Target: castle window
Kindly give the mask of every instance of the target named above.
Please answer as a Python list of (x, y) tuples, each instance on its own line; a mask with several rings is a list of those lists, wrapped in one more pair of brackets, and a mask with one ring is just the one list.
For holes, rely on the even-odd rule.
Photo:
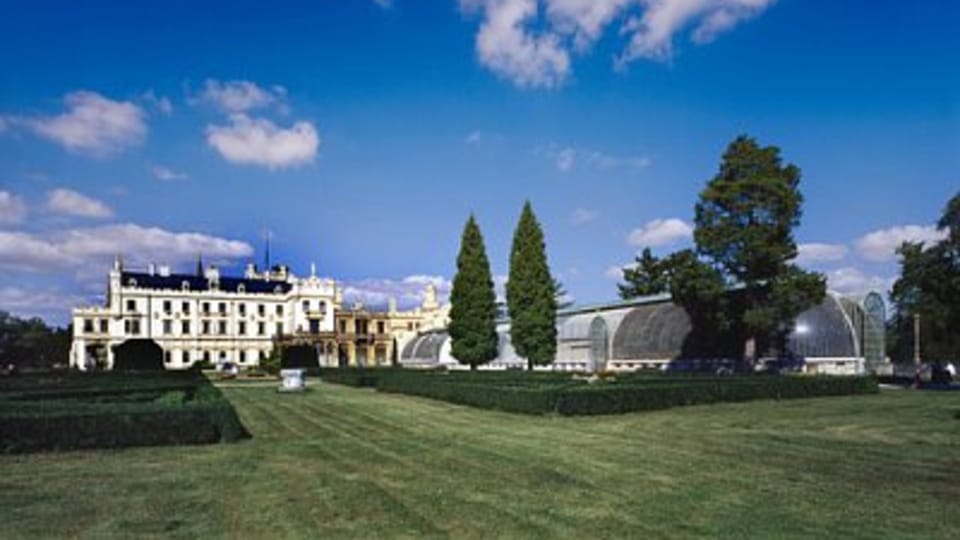
[(188, 302), (183, 302), (182, 305), (182, 312), (186, 314), (190, 314), (190, 303)]
[(378, 321), (377, 324), (377, 333), (382, 335), (385, 331), (385, 326), (383, 321)]
[(203, 351), (203, 355), (202, 355), (204, 363), (205, 362), (210, 362), (211, 357), (210, 355), (210, 351)]
[(282, 287), (279, 285), (277, 285), (274, 289), (274, 293), (277, 294), (281, 294), (282, 292)]
[(241, 350), (238, 354), (238, 362), (241, 363), (245, 363), (246, 361), (246, 351)]
[(189, 335), (191, 330), (191, 326), (190, 321), (182, 321), (181, 324), (181, 334), (185, 335)]
[(163, 307), (163, 312), (167, 314), (171, 313), (172, 311), (172, 305), (171, 301), (164, 301), (162, 305)]
[(221, 315), (226, 314), (227, 309), (226, 307), (226, 303), (222, 302), (221, 301), (218, 305), (218, 310)]
[(241, 283), (241, 284), (238, 285), (237, 290), (238, 293), (245, 293), (246, 291), (245, 285)]
[(279, 336), (283, 335), (283, 331), (284, 327), (283, 323), (277, 323), (276, 326), (276, 335)]
[(276, 307), (276, 314), (279, 315), (283, 315), (283, 306), (282, 304), (278, 304)]
[(83, 332), (86, 333), (92, 333), (93, 331), (93, 321), (89, 319), (85, 319), (83, 322)]
[(168, 335), (172, 333), (172, 321), (170, 320), (164, 320), (162, 323), (162, 330), (164, 335)]
[(108, 331), (108, 320), (102, 318), (99, 322), (100, 330), (101, 333), (107, 333)]
[(164, 362), (168, 364), (173, 362), (172, 361), (172, 353), (169, 351), (165, 351), (164, 354)]
[(219, 324), (218, 329), (218, 333), (221, 335), (225, 335), (227, 332), (227, 325), (226, 321), (220, 321)]
[(324, 301), (320, 301), (318, 307), (318, 311), (322, 313), (325, 313), (326, 311), (326, 304)]
[(203, 302), (202, 307), (202, 311), (205, 315), (210, 313), (210, 303), (208, 302)]
[(259, 321), (258, 326), (258, 334), (262, 336), (265, 335), (265, 323)]
[(205, 335), (209, 335), (210, 333), (210, 322), (208, 321), (203, 321), (202, 324), (202, 331), (201, 333)]
[(183, 280), (185, 281), (182, 281), (181, 287), (183, 291), (189, 291), (190, 289), (190, 285), (188, 281), (187, 280)]
[(137, 282), (135, 278), (130, 278), (128, 281), (128, 286), (132, 287), (136, 287), (137, 286)]
[(246, 315), (246, 304), (244, 303), (239, 303), (238, 305), (238, 309), (239, 315), (243, 316)]
[(246, 323), (243, 321), (239, 321), (238, 324), (238, 334), (241, 335), (245, 335), (246, 333)]
[(307, 312), (310, 310), (310, 301), (305, 299), (302, 303), (302, 311)]
[(265, 314), (265, 305), (263, 304), (258, 304), (258, 313), (260, 316), (264, 316)]
[(190, 359), (190, 352), (188, 351), (184, 351), (183, 350), (181, 359), (183, 364), (189, 364), (191, 360)]
[(130, 312), (135, 312), (137, 308), (136, 305), (136, 301), (131, 299), (132, 300), (127, 300), (127, 311)]

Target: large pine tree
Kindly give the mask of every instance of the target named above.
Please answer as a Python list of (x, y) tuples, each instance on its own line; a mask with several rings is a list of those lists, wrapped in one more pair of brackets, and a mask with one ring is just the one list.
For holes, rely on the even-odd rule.
[(452, 342), (452, 355), (459, 361), (470, 365), (472, 369), (493, 359), (497, 356), (498, 337), (495, 328), (497, 308), (493, 281), (482, 235), (472, 214), (465, 226), (462, 236), (460, 250), (457, 260), (457, 272), (454, 278), (450, 299), (451, 305), (449, 331)]
[(701, 193), (695, 211), (697, 253), (726, 275), (729, 284), (741, 287), (742, 311), (738, 318), (743, 325), (748, 337), (745, 342), (744, 357), (750, 360), (756, 357), (757, 339), (781, 334), (799, 313), (821, 301), (825, 293), (825, 280), (821, 275), (803, 271), (792, 263), (797, 255), (797, 247), (793, 237), (793, 229), (799, 224), (803, 199), (799, 190), (800, 170), (794, 164), (782, 165), (779, 148), (773, 146), (761, 147), (750, 137), (740, 136), (729, 145), (725, 153), (718, 173)]
[(669, 271), (666, 261), (653, 255), (651, 249), (647, 246), (635, 260), (635, 264), (631, 267), (627, 267), (622, 270), (624, 283), (618, 284), (619, 295), (623, 299), (628, 299), (665, 293), (669, 291)]
[(507, 305), (511, 321), (511, 342), (518, 355), (527, 359), (529, 369), (536, 365), (546, 365), (552, 363), (556, 354), (556, 334), (557, 286), (549, 270), (543, 233), (528, 200), (524, 206), (514, 235), (510, 260), (509, 276), (506, 286)]

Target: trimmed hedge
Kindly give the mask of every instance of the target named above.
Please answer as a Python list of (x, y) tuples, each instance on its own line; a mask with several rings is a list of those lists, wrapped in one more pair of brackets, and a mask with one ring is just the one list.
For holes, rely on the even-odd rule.
[(231, 404), (203, 377), (178, 374), (165, 377), (128, 375), (130, 379), (124, 383), (113, 377), (86, 376), (65, 378), (63, 387), (34, 387), (33, 392), (21, 386), (0, 393), (0, 453), (179, 444), (199, 444), (233, 441), (249, 436), (239, 420)]
[(599, 383), (591, 385), (567, 378), (563, 381), (544, 381), (540, 386), (496, 385), (488, 381), (467, 382), (466, 378), (452, 378), (425, 373), (395, 371), (381, 374), (377, 383), (378, 390), (420, 396), (484, 408), (527, 414), (545, 414), (554, 412), (564, 415), (608, 414), (663, 409), (676, 406), (761, 399), (780, 399), (874, 393), (878, 391), (876, 380), (869, 377), (780, 377), (760, 376), (748, 377), (658, 378), (655, 382), (636, 380), (633, 384)]

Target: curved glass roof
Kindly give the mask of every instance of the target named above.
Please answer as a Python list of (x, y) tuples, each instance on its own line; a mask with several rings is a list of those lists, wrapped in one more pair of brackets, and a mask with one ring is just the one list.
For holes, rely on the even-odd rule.
[(626, 316), (616, 330), (613, 339), (613, 359), (667, 359), (679, 356), (685, 339), (692, 329), (690, 319), (684, 309), (672, 303), (662, 303), (634, 308)]

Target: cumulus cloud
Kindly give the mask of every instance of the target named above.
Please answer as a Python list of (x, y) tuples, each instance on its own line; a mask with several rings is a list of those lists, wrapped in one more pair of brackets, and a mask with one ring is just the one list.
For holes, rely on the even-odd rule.
[(150, 262), (158, 262), (174, 265), (192, 262), (200, 252), (210, 262), (227, 262), (250, 257), (254, 252), (249, 243), (193, 232), (174, 232), (159, 228), (128, 223), (55, 231), (39, 234), (0, 231), (0, 268), (12, 270), (38, 272), (52, 272), (69, 269), (99, 273), (105, 270), (115, 255), (122, 254), (125, 261), (134, 265), (144, 265)]
[(440, 302), (444, 303), (448, 297), (453, 283), (442, 276), (428, 275), (411, 275), (398, 280), (382, 278), (371, 278), (359, 280), (348, 280), (343, 283), (344, 298), (347, 303), (361, 302), (366, 308), (383, 309), (387, 307), (390, 298), (397, 298), (398, 309), (411, 309), (422, 305), (424, 289), (429, 284), (433, 284), (437, 289)]
[(200, 95), (200, 101), (211, 104), (228, 113), (242, 113), (276, 104), (282, 104), (286, 97), (286, 89), (281, 86), (274, 86), (268, 89), (263, 88), (251, 81), (239, 80), (222, 82), (214, 79), (207, 79)]
[(566, 147), (556, 152), (555, 161), (557, 169), (561, 171), (566, 172), (572, 169), (576, 162), (576, 151), (572, 148)]
[(797, 262), (804, 263), (834, 261), (843, 259), (849, 251), (846, 245), (842, 244), (812, 243), (803, 243), (798, 245), (798, 251)]
[(855, 241), (855, 247), (857, 251), (863, 258), (873, 261), (886, 261), (894, 259), (896, 250), (903, 242), (921, 242), (932, 243), (944, 239), (947, 235), (946, 231), (940, 231), (934, 226), (907, 225), (893, 227), (868, 233)]
[(381, 8), (385, 9), (389, 9), (393, 7), (393, 0), (373, 0), (376, 5)]
[(150, 170), (156, 180), (167, 181), (171, 181), (185, 179), (189, 177), (186, 174), (177, 172), (170, 168), (159, 165), (150, 165)]
[(637, 59), (666, 60), (672, 57), (675, 36), (689, 28), (693, 28), (692, 38), (695, 43), (707, 43), (716, 38), (719, 34), (732, 28), (741, 22), (759, 14), (772, 4), (774, 0), (641, 0), (644, 9), (642, 15), (630, 17), (622, 28), (621, 33), (629, 36), (629, 42), (622, 54), (618, 58), (618, 64), (622, 65)]
[(12, 286), (0, 287), (0, 305), (3, 309), (21, 317), (40, 317), (51, 323), (64, 325), (69, 321), (68, 314), (71, 308), (86, 303), (87, 299), (83, 296), (72, 294), (65, 294), (55, 290), (46, 289), (42, 290), (33, 290), (25, 288)]
[(638, 228), (634, 229), (628, 236), (627, 240), (630, 245), (638, 248), (649, 247), (658, 247), (673, 244), (679, 241), (692, 237), (693, 227), (689, 224), (677, 218), (670, 218), (666, 219), (655, 219)]
[(141, 144), (145, 138), (148, 130), (143, 109), (134, 103), (127, 101), (114, 101), (95, 92), (85, 91), (78, 91), (66, 95), (64, 101), (68, 110), (60, 115), (45, 117), (17, 117), (16, 123), (24, 126), (39, 136), (61, 145), (69, 151), (99, 157), (115, 154), (127, 148)]
[(615, 265), (608, 268), (604, 272), (604, 277), (611, 280), (619, 281), (623, 279), (623, 274), (624, 270), (634, 267), (631, 265)]
[(21, 198), (7, 191), (0, 190), (0, 225), (15, 225), (23, 222), (28, 213), (27, 207)]
[(560, 36), (550, 31), (537, 33), (531, 29), (531, 24), (537, 20), (539, 9), (538, 0), (460, 0), (461, 9), (468, 12), (482, 11), (484, 18), (476, 37), (476, 53), (480, 62), (491, 70), (521, 87), (556, 87), (564, 82), (570, 71), (570, 55), (561, 42)]
[(885, 293), (891, 289), (892, 285), (896, 278), (884, 277), (876, 275), (869, 275), (856, 268), (850, 267), (842, 268), (827, 272), (828, 287), (832, 290), (843, 294), (858, 295), (873, 291)]
[(464, 140), (466, 144), (471, 145), (476, 145), (480, 143), (483, 137), (482, 133), (478, 130), (474, 130), (467, 135)]
[(317, 155), (320, 139), (315, 127), (309, 122), (298, 121), (288, 128), (283, 128), (266, 119), (250, 117), (244, 114), (232, 114), (228, 125), (207, 125), (206, 135), (208, 144), (220, 153), (223, 158), (234, 163), (248, 165), (262, 166), (272, 170), (298, 166), (311, 163)]
[(594, 221), (600, 214), (596, 211), (584, 208), (576, 208), (571, 214), (570, 219), (570, 223), (575, 226), (583, 225)]
[(584, 53), (612, 26), (619, 26), (619, 34), (627, 40), (623, 50), (615, 57), (618, 68), (638, 59), (665, 61), (671, 58), (677, 36), (689, 32), (692, 42), (702, 44), (714, 40), (718, 35), (763, 12), (775, 0), (460, 0), (461, 10), (468, 13), (482, 12), (483, 20), (476, 36), (476, 53), (481, 64), (521, 87), (556, 88), (571, 76), (571, 53)]
[(112, 210), (103, 202), (66, 188), (61, 188), (48, 191), (47, 196), (46, 207), (48, 211), (57, 214), (71, 216), (95, 218), (107, 218), (112, 216)]

